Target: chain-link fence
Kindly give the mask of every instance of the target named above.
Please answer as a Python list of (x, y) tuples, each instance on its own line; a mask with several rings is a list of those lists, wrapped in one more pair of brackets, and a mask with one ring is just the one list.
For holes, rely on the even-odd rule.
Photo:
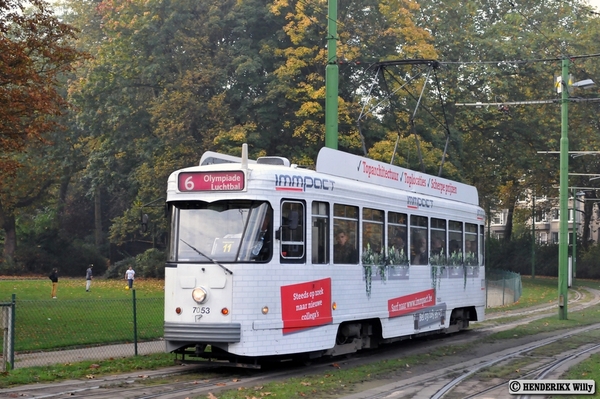
[[(97, 360), (160, 352), (164, 352), (163, 332), (164, 302), (163, 298), (136, 298), (134, 289), (132, 298), (120, 299), (42, 300), (15, 300), (14, 363), (11, 368), (26, 367), (89, 360)], [(3, 356), (11, 356), (7, 353), (3, 351)]]
[(498, 270), (490, 270), (486, 272), (486, 307), (497, 307), (511, 304), (517, 302), (520, 298), (522, 294), (522, 283), (520, 274), (508, 271)]

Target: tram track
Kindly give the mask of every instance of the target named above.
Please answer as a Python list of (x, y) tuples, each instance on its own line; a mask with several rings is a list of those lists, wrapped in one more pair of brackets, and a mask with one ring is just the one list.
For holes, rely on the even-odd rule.
[[(529, 353), (587, 332), (600, 330), (600, 323), (570, 331), (500, 352), (495, 352), (482, 358), (469, 360), (406, 379), (341, 398), (343, 399), (421, 398), (444, 398), (448, 399), (459, 398), (516, 398), (508, 394), (507, 384), (510, 379), (491, 379), (487, 377), (481, 378), (481, 374), (498, 364), (510, 361)], [(582, 356), (591, 352), (600, 352), (600, 345), (584, 345), (583, 347), (561, 353), (553, 357), (532, 360), (542, 363), (519, 375), (519, 379), (541, 379), (546, 377), (548, 373), (543, 374), (545, 370), (555, 370), (565, 363), (576, 359), (580, 361)], [(520, 311), (506, 312), (491, 319), (511, 318), (517, 316), (523, 316), (522, 320), (478, 328), (472, 331), (485, 335), (494, 332), (503, 331), (548, 316), (548, 312), (557, 309), (557, 304)], [(569, 303), (572, 311), (594, 306), (600, 303), (600, 290), (585, 288), (592, 297), (585, 300), (585, 294), (577, 290)], [(561, 374), (556, 374), (552, 378), (558, 378)]]
[[(233, 369), (204, 365), (188, 365), (150, 372), (130, 373), (126, 375), (108, 376), (87, 381), (66, 381), (61, 383), (18, 387), (8, 390), (0, 390), (0, 398), (24, 397), (42, 399), (58, 398), (129, 399), (178, 399), (208, 397), (210, 392), (218, 396), (219, 391), (254, 386), (307, 374), (307, 367), (287, 366), (273, 370), (261, 370)], [(395, 379), (395, 383), (373, 387), (377, 383), (372, 383), (370, 388), (343, 399), (371, 399), (404, 397), (425, 398), (435, 397), (442, 398), (499, 398), (508, 393), (507, 380), (498, 380), (482, 377), (486, 370), (495, 365), (521, 357), (541, 347), (551, 345), (586, 331), (600, 330), (600, 324), (540, 339), (504, 352), (494, 352), (482, 357), (440, 367), (428, 372), (418, 372)], [(436, 347), (464, 344), (479, 340), (490, 333), (508, 329), (501, 319), (516, 316), (522, 316), (520, 320), (507, 323), (513, 327), (547, 316), (557, 306), (545, 306), (539, 308), (508, 312), (489, 319), (500, 319), (498, 325), (476, 327), (469, 331), (431, 340), (412, 340), (409, 345), (390, 346), (379, 352), (363, 353), (343, 361), (344, 368), (353, 367), (365, 362), (371, 362), (378, 356), (402, 357), (413, 353), (426, 353)], [(552, 358), (534, 359), (533, 363), (519, 378), (534, 379), (545, 370), (556, 370), (563, 364), (600, 348), (591, 346), (578, 348), (558, 354)], [(569, 303), (571, 311), (600, 304), (600, 291), (586, 288), (590, 296), (578, 291)], [(331, 360), (313, 363), (309, 373), (319, 373), (331, 367)]]
[[(499, 382), (485, 378), (478, 378), (479, 374), (493, 366), (503, 362), (507, 362), (531, 352), (577, 335), (600, 329), (600, 323), (572, 331), (507, 350), (500, 353), (494, 353), (479, 359), (472, 359), (411, 378), (344, 397), (342, 399), (373, 399), (396, 398), (430, 398), (434, 399), (449, 398), (496, 398), (509, 397), (507, 385), (509, 379), (503, 379)], [(537, 358), (531, 358), (532, 363), (543, 362), (518, 376), (522, 379), (543, 379), (547, 374), (546, 370), (554, 370), (562, 364), (577, 357), (591, 352), (600, 351), (600, 343), (575, 350), (568, 351), (555, 357), (543, 359)]]

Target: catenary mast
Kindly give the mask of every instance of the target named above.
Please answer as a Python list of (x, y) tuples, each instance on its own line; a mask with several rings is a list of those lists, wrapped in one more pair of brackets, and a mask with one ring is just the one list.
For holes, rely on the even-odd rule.
[(328, 0), (328, 25), (327, 46), (328, 60), (326, 68), (326, 74), (325, 78), (326, 88), (325, 111), (325, 146), (334, 149), (338, 149), (338, 78), (339, 73), (336, 54), (337, 48), (337, 0)]

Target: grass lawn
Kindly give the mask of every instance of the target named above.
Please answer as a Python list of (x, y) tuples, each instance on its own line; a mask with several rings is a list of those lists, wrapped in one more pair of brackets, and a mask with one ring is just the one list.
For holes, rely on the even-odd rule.
[[(59, 278), (59, 283), (56, 301), (64, 300), (85, 299), (119, 299), (130, 298), (131, 292), (125, 290), (127, 283), (125, 280), (111, 280), (97, 279), (93, 280), (90, 293), (85, 291), (86, 282), (84, 278), (77, 279), (73, 278)], [(26, 279), (10, 278), (0, 276), (0, 302), (9, 302), (12, 294), (16, 294), (17, 300), (51, 300), (51, 282), (47, 277)], [(152, 279), (136, 279), (134, 283), (137, 298), (152, 297), (154, 298), (159, 297), (164, 298), (164, 280)]]
[[(90, 292), (85, 292), (85, 279), (59, 279), (57, 300), (50, 297), (51, 283), (49, 279), (0, 279), (0, 302), (10, 302), (13, 293), (16, 299), (15, 342), (15, 351), (20, 352), (119, 342), (131, 342), (133, 338), (133, 291), (125, 290), (126, 282), (122, 280), (94, 280)], [(154, 279), (139, 279), (134, 282), (136, 301), (136, 318), (138, 341), (158, 338), (163, 336), (164, 281)]]

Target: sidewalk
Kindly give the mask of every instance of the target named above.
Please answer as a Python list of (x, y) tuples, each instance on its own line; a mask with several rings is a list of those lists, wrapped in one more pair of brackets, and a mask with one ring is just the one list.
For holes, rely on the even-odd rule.
[[(118, 344), (57, 351), (50, 351), (20, 354), (15, 352), (15, 369), (36, 366), (42, 366), (60, 363), (70, 363), (90, 360), (94, 361), (122, 357), (131, 357), (135, 355), (135, 346), (132, 342), (127, 344)], [(137, 344), (138, 350), (138, 355), (144, 355), (165, 352), (165, 344), (163, 340), (144, 342)]]

